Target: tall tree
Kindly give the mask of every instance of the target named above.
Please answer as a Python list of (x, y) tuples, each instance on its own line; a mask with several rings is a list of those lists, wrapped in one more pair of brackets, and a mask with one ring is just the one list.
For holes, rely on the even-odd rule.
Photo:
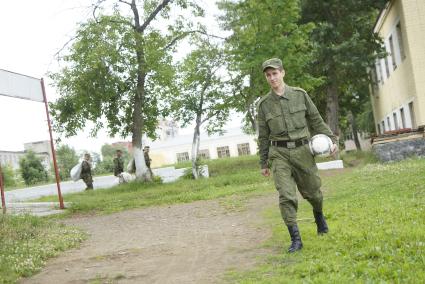
[(192, 174), (196, 180), (199, 175), (197, 165), (198, 156), (200, 141), (200, 128), (205, 123), (208, 134), (221, 131), (223, 126), (227, 119), (229, 114), (229, 105), (227, 100), (226, 85), (224, 81), (224, 55), (222, 50), (216, 45), (208, 41), (197, 38), (194, 44), (196, 47), (183, 61), (179, 68), (177, 84), (179, 92), (170, 98), (171, 108), (176, 119), (182, 122), (183, 127), (195, 122), (191, 155), (192, 165)]
[(256, 131), (255, 116), (255, 103), (258, 98), (267, 93), (268, 87), (261, 69), (262, 62), (272, 57), (277, 57), (282, 59), (286, 73), (285, 81), (289, 84), (303, 87), (308, 91), (319, 85), (321, 80), (312, 76), (305, 69), (311, 61), (314, 47), (309, 40), (309, 35), (315, 25), (310, 23), (304, 24), (299, 24), (301, 13), (301, 8), (298, 0), (242, 0), (238, 1), (228, 0), (223, 0), (218, 3), (219, 8), (224, 11), (224, 15), (220, 18), (222, 26), (225, 30), (232, 31), (226, 42), (226, 51), (230, 58), (229, 63), (229, 69), (232, 73), (232, 83), (234, 96), (232, 103), (237, 110), (245, 114), (246, 122), (252, 133)]
[(56, 154), (59, 171), (61, 179), (69, 178), (70, 176), (70, 170), (77, 164), (79, 160), (75, 150), (71, 147), (67, 145), (60, 145), (56, 150)]
[[(188, 10), (195, 16), (203, 16), (203, 10), (192, 0), (163, 0), (127, 1), (123, 0), (115, 1), (114, 12), (111, 16), (103, 13), (106, 0), (98, 0), (93, 13), (96, 17), (79, 26), (75, 40), (68, 52), (61, 60), (65, 65), (59, 72), (50, 75), (61, 96), (51, 107), (56, 129), (68, 136), (76, 134), (89, 121), (93, 123), (92, 135), (96, 134), (98, 130), (106, 126), (110, 135), (119, 134), (124, 137), (131, 134), (136, 166), (136, 176), (142, 180), (151, 180), (150, 172), (147, 170), (142, 149), (142, 137), (144, 133), (154, 138), (157, 118), (161, 111), (158, 103), (161, 96), (169, 92), (174, 71), (172, 65), (172, 55), (176, 42), (188, 34), (199, 30), (185, 19), (191, 18), (184, 14), (171, 18), (170, 12)], [(123, 15), (121, 4), (128, 8), (130, 16)], [(98, 11), (104, 14), (97, 15)]]
[[(339, 135), (340, 102), (346, 96), (358, 95), (364, 84), (368, 82), (367, 68), (373, 65), (375, 58), (381, 55), (381, 44), (377, 35), (372, 32), (377, 15), (387, 0), (330, 0), (326, 1), (302, 0), (303, 12), (303, 22), (307, 23), (312, 22), (316, 25), (312, 35), (312, 40), (316, 48), (315, 60), (312, 62), (310, 71), (317, 76), (322, 76), (325, 81), (321, 89), (316, 89), (316, 93), (325, 93), (325, 101), (327, 122), (334, 133)], [(343, 108), (350, 107), (346, 104)], [(363, 97), (369, 94), (365, 93)]]
[(4, 186), (8, 186), (7, 187), (11, 186), (15, 186), (16, 184), (15, 172), (12, 166), (8, 165), (2, 166), (0, 163), (1, 172), (4, 184)]

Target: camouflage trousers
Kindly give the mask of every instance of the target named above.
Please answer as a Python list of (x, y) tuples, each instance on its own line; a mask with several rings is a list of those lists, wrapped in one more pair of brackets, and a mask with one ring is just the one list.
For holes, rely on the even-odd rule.
[(93, 180), (91, 175), (83, 175), (82, 178), (86, 185), (86, 190), (91, 189), (93, 189)]
[(323, 197), (320, 188), (321, 184), (321, 180), (318, 174), (318, 170), (313, 157), (307, 145), (302, 146), (290, 149), (283, 147), (270, 146), (269, 153), (269, 159), (272, 164), (272, 171), (276, 189), (279, 193), (279, 206), (282, 217), (286, 225), (295, 225), (297, 220), (297, 211), (298, 207), (297, 188), (303, 198), (307, 200), (312, 206), (314, 211), (322, 212)]

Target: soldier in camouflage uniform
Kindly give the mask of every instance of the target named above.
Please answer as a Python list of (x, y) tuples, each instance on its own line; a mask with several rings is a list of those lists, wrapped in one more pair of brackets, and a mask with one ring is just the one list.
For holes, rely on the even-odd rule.
[[(259, 145), (261, 172), (266, 177), (270, 175), (269, 162), (270, 162), (276, 188), (279, 193), (279, 206), (283, 220), (287, 226), (291, 239), (291, 245), (288, 249), (289, 253), (301, 250), (303, 245), (297, 223), (297, 214), (298, 202), (296, 192), (296, 187), (301, 194), (312, 206), (318, 234), (328, 233), (328, 227), (322, 209), (323, 198), (320, 188), (321, 182), (315, 160), (309, 149), (308, 140), (311, 136), (321, 133), (329, 136), (335, 142), (336, 138), (324, 122), (312, 100), (303, 89), (286, 85), (283, 80), (285, 73), (280, 59), (273, 58), (264, 62), (262, 66), (265, 76), (271, 88), (270, 92), (259, 101), (257, 107), (258, 115)], [(337, 147), (335, 143), (331, 149), (332, 154), (336, 153)]]
[(93, 180), (91, 170), (91, 158), (90, 154), (86, 153), (84, 156), (84, 160), (82, 162), (82, 169), (80, 177), (82, 178), (86, 185), (86, 189), (84, 190), (93, 190)]
[(116, 150), (116, 156), (113, 160), (114, 168), (114, 176), (117, 176), (124, 171), (124, 161), (122, 157), (122, 151), (120, 150)]
[(151, 176), (152, 177), (153, 177), (153, 173), (151, 169), (151, 163), (152, 159), (150, 158), (149, 153), (150, 148), (149, 146), (145, 146), (143, 150), (144, 154), (145, 163)]

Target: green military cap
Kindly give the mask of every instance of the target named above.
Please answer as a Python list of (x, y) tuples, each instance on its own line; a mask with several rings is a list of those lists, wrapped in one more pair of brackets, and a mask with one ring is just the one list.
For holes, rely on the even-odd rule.
[(276, 69), (283, 69), (282, 61), (278, 58), (272, 58), (263, 62), (262, 67), (264, 73), (265, 69), (270, 67)]

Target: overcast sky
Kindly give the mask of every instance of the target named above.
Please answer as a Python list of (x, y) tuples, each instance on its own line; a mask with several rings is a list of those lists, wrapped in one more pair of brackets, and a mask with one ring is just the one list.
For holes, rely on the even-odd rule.
[[(0, 4), (0, 69), (16, 72), (38, 78), (45, 78), (48, 101), (54, 101), (57, 97), (55, 89), (49, 86), (50, 81), (45, 74), (49, 71), (53, 71), (56, 67), (54, 55), (74, 34), (78, 23), (83, 21), (91, 16), (91, 11), (88, 7), (93, 0), (43, 0), (39, 1), (29, 0), (9, 1), (2, 0)], [(35, 102), (0, 96), (0, 150), (23, 150), (23, 143), (49, 139), (44, 104)], [(74, 137), (63, 141), (79, 150), (86, 150), (100, 152), (101, 145), (115, 141), (131, 139), (109, 138), (103, 130), (96, 139), (88, 138), (88, 130)], [(204, 0), (208, 16), (211, 20), (210, 26), (217, 28), (217, 24), (212, 20), (217, 11), (214, 4), (215, 0)], [(184, 130), (181, 132), (186, 133), (191, 130)]]

